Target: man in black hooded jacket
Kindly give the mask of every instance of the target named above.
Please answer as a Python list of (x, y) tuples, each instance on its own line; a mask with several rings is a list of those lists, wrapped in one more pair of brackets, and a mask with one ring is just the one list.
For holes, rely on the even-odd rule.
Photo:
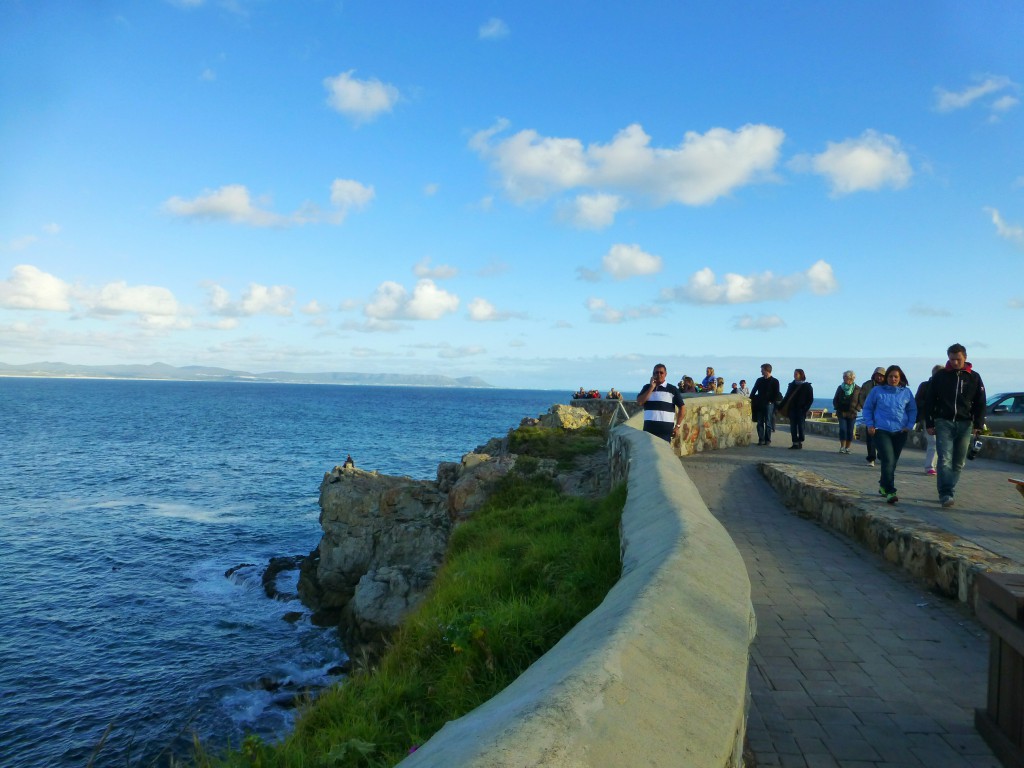
[(983, 381), (966, 358), (966, 348), (960, 344), (952, 344), (947, 351), (948, 361), (945, 368), (932, 375), (925, 412), (925, 425), (928, 433), (935, 436), (937, 455), (937, 489), (941, 506), (948, 507), (953, 506), (955, 489), (965, 462), (971, 440), (980, 433), (984, 425), (986, 397)]

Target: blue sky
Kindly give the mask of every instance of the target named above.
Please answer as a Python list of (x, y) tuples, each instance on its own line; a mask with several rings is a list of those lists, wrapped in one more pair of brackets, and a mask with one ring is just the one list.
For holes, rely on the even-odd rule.
[(730, 380), (755, 379), (759, 362), (769, 360), (783, 380), (800, 364), (828, 395), (848, 366), (866, 379), (869, 366), (901, 363), (915, 382), (959, 340), (992, 390), (1024, 387), (1024, 58), (1020, 54), (1024, 7), (1019, 2), (703, 3), (484, 2), (457, 3), (249, 0), (0, 0), (0, 362), (208, 364), (250, 370), (397, 372), (478, 376), (505, 387), (638, 389), (656, 360), (668, 363), (670, 380), (712, 364)]

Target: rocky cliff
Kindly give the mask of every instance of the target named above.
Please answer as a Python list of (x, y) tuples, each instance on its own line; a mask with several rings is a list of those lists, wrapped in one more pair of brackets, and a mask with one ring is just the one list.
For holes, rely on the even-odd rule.
[[(336, 467), (325, 475), (320, 487), (320, 523), (324, 533), (318, 546), (303, 563), (298, 588), (303, 601), (315, 610), (314, 619), (321, 623), (339, 623), (349, 656), (374, 655), (402, 618), (423, 598), (444, 558), (452, 528), (482, 506), (497, 482), (515, 468), (518, 457), (508, 452), (508, 438), (494, 440), (465, 455), (460, 462), (440, 463), (434, 482), (383, 475), (350, 467)], [(607, 489), (606, 458), (600, 453), (595, 459), (571, 472), (560, 475), (554, 460), (541, 460), (530, 468), (556, 478), (567, 493), (596, 495)], [(592, 417), (579, 409), (557, 404), (543, 417), (523, 422), (560, 429), (574, 429), (591, 424)]]

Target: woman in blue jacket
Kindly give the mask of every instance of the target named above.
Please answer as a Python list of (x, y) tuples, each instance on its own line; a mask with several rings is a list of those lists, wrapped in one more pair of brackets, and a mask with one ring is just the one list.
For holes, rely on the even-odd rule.
[(914, 397), (909, 388), (906, 376), (898, 365), (892, 365), (886, 370), (885, 384), (872, 387), (863, 406), (863, 419), (869, 435), (874, 437), (877, 454), (881, 464), (879, 492), (891, 505), (898, 501), (895, 484), (895, 469), (909, 433), (916, 421), (917, 411)]

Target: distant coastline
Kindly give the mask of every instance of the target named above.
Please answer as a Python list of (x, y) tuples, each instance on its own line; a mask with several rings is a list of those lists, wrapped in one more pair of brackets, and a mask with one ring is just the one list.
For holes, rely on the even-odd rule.
[(46, 362), (12, 365), (0, 362), (0, 377), (84, 379), (97, 379), (208, 382), (266, 383), (383, 386), (440, 387), (457, 388), (494, 388), (491, 384), (477, 377), (450, 377), (442, 375), (420, 375), (412, 374), (343, 372), (301, 373), (282, 371), (258, 373), (212, 367), (196, 366), (177, 367), (161, 363), (142, 365), (77, 365), (55, 362)]

